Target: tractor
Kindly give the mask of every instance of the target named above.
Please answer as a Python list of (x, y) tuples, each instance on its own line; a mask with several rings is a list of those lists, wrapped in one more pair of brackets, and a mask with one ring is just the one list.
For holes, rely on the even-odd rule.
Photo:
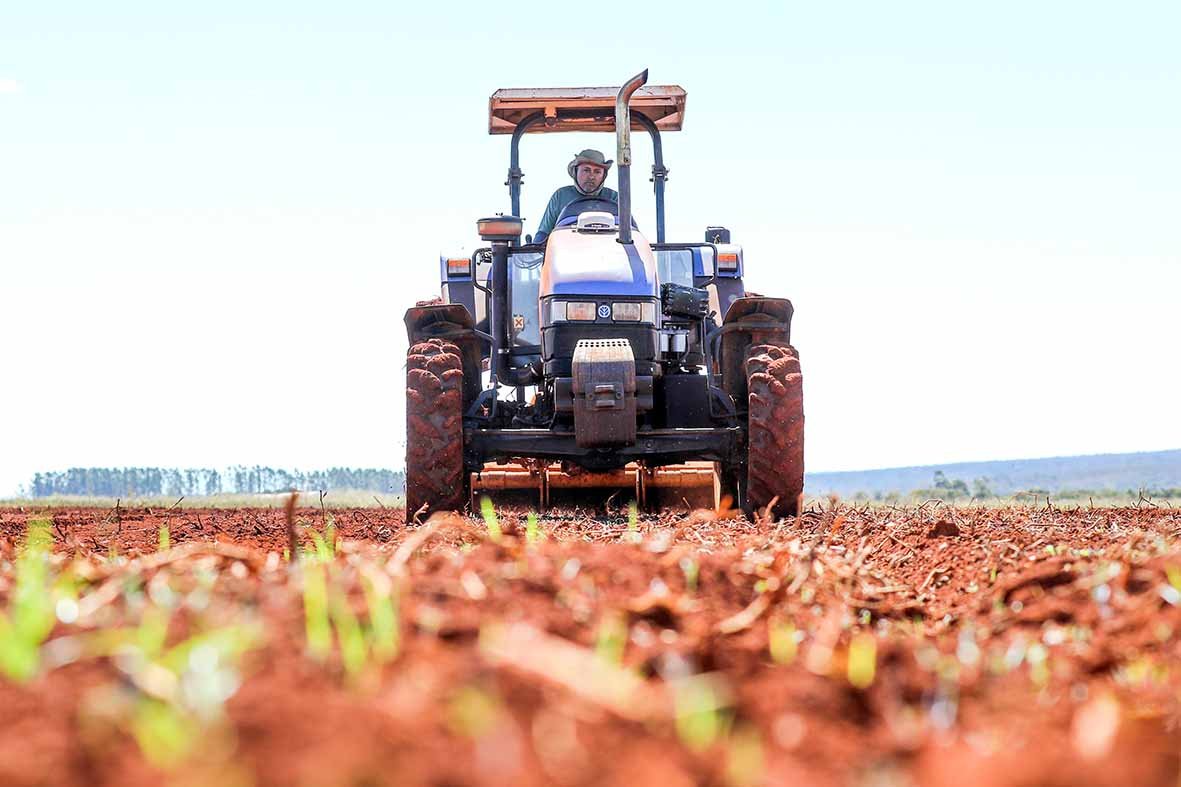
[[(708, 227), (703, 242), (665, 241), (665, 185), (662, 134), (682, 129), (687, 95), (680, 86), (648, 86), (646, 69), (619, 88), (500, 89), (489, 98), (489, 133), (511, 135), (508, 180), (511, 210), (476, 221), (482, 246), (473, 253), (440, 256), (441, 294), (408, 310), (406, 497), (407, 522), (432, 512), (473, 507), (477, 494), (526, 490), (544, 509), (562, 491), (612, 488), (646, 509), (702, 500), (711, 506), (778, 517), (799, 515), (804, 483), (802, 377), (797, 353), (790, 343), (793, 306), (787, 299), (746, 294), (743, 251), (724, 227)], [(526, 134), (576, 132), (614, 132), (619, 201), (583, 197), (568, 204), (542, 244), (523, 234), (519, 148)], [(650, 240), (632, 218), (631, 131), (647, 131), (654, 149), (655, 241)]]

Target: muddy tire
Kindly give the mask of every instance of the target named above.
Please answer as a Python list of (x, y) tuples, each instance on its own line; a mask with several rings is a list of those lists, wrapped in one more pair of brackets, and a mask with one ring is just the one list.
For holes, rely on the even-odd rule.
[(745, 363), (748, 382), (748, 452), (743, 507), (748, 515), (763, 510), (774, 501), (772, 516), (798, 516), (804, 481), (804, 424), (801, 368), (796, 350), (792, 346), (768, 345), (751, 346)]
[(425, 504), (423, 517), (436, 511), (461, 511), (468, 501), (468, 477), (464, 470), (463, 459), (462, 401), (463, 377), (461, 354), (458, 346), (439, 339), (432, 339), (412, 346), (408, 351), (406, 373), (407, 448), (406, 453), (406, 518), (409, 523)]

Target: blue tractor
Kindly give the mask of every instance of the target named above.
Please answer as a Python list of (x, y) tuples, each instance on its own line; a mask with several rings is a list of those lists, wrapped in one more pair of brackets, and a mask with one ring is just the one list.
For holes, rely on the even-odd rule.
[[(804, 489), (802, 380), (797, 352), (789, 343), (793, 305), (786, 299), (746, 295), (743, 283), (744, 255), (723, 227), (708, 227), (703, 243), (665, 241), (665, 184), (661, 134), (682, 127), (687, 94), (678, 86), (647, 86), (647, 70), (617, 88), (499, 90), (490, 98), (490, 134), (511, 134), (508, 180), (512, 211), (477, 221), (483, 246), (470, 255), (441, 257), (441, 296), (408, 310), (406, 498), (408, 521), (439, 510), (464, 510), (481, 491), (535, 489), (543, 508), (560, 489), (622, 488), (640, 506), (650, 508), (694, 500), (777, 516), (798, 515)], [(525, 134), (571, 131), (615, 132), (619, 203), (587, 197), (568, 204), (543, 244), (521, 235), (519, 145)], [(638, 230), (631, 217), (631, 131), (648, 131), (654, 145), (655, 243)]]

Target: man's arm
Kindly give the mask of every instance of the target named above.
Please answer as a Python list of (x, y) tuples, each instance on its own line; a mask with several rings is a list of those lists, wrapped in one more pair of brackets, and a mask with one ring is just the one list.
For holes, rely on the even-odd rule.
[(548, 235), (553, 229), (561, 209), (560, 202), (561, 189), (560, 189), (553, 194), (548, 202), (542, 217), (537, 228), (537, 235)]

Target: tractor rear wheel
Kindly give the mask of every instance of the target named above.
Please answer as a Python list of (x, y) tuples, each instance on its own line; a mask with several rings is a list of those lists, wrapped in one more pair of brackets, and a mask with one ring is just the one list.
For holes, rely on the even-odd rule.
[(423, 515), (444, 510), (461, 511), (468, 500), (468, 476), (464, 469), (462, 415), (463, 376), (461, 354), (458, 346), (440, 339), (431, 339), (410, 347), (407, 358), (406, 387), (407, 434), (406, 457), (406, 520), (411, 521), (420, 511)]
[(798, 353), (789, 345), (773, 345), (763, 344), (751, 347), (747, 354), (746, 371), (748, 382), (748, 457), (743, 508), (749, 516), (770, 506), (772, 517), (797, 516), (801, 505), (804, 479), (802, 377)]

